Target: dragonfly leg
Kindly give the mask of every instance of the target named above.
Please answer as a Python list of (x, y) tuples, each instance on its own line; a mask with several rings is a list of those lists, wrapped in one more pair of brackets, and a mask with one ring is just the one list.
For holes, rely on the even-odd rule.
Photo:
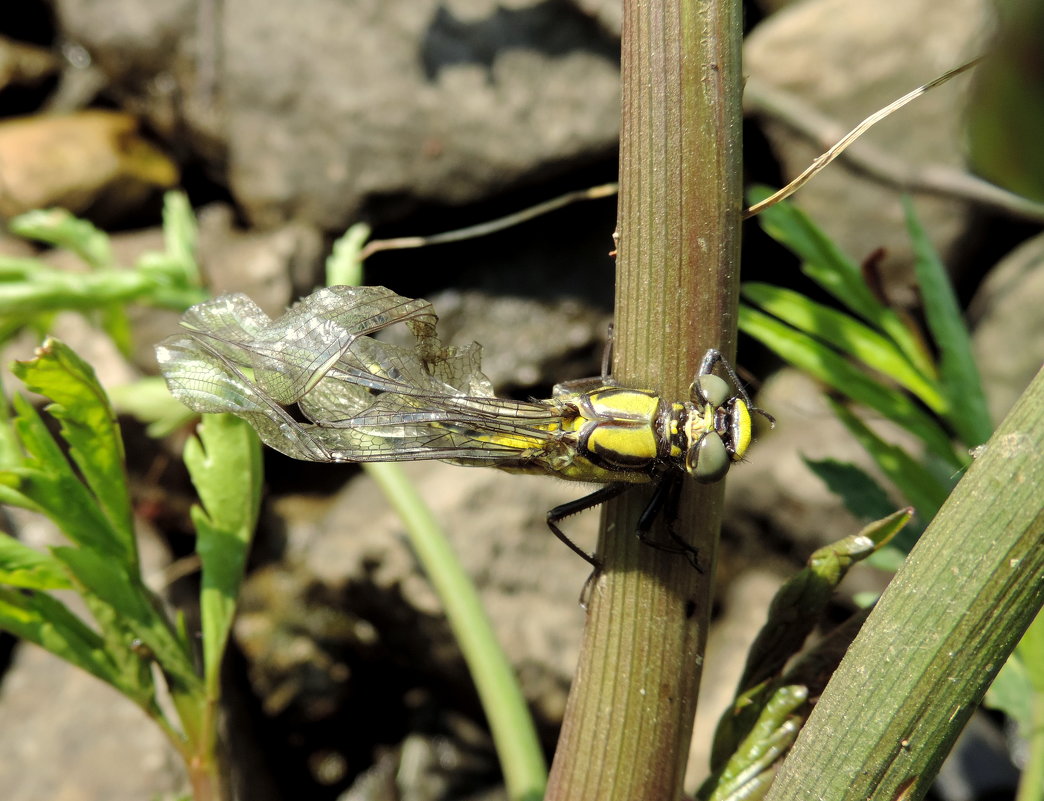
[[(674, 529), (674, 521), (677, 515), (683, 481), (681, 476), (672, 472), (664, 476), (657, 485), (652, 497), (639, 518), (637, 525), (637, 536), (641, 542), (657, 550), (665, 552), (683, 555), (697, 572), (703, 573), (698, 561), (699, 549), (684, 540)], [(672, 541), (671, 543), (658, 542), (650, 537), (652, 524), (660, 514), (665, 514), (668, 522), (667, 532)]]
[[(719, 364), (738, 391), (742, 399), (747, 403), (748, 407), (753, 408), (753, 404), (738, 377), (731, 363), (716, 349), (708, 349), (701, 362), (697, 372), (697, 377), (712, 374), (715, 366)], [(694, 382), (696, 386), (698, 391), (698, 382)]]
[(596, 572), (601, 570), (602, 564), (594, 555), (589, 554), (573, 542), (559, 527), (558, 523), (565, 518), (601, 504), (627, 490), (631, 485), (620, 482), (606, 485), (583, 497), (557, 506), (549, 511), (546, 518), (547, 525), (557, 538), (592, 566)]

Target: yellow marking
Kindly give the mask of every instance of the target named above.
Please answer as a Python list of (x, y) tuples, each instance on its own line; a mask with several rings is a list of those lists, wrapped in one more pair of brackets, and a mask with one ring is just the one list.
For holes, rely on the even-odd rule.
[(747, 405), (744, 401), (737, 399), (733, 407), (733, 415), (736, 422), (734, 430), (733, 454), (732, 459), (736, 461), (740, 460), (750, 445), (752, 438), (752, 419)]
[(616, 419), (624, 418), (653, 420), (658, 412), (660, 399), (653, 394), (643, 391), (618, 388), (609, 388), (593, 392), (588, 395), (588, 401), (591, 407), (598, 415)]
[(654, 460), (659, 452), (656, 437), (651, 425), (637, 427), (620, 424), (601, 423), (592, 430), (586, 444), (590, 451), (612, 462), (627, 464)]

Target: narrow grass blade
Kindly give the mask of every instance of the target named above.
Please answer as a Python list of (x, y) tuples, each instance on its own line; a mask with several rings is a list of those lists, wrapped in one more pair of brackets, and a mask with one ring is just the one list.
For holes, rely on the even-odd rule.
[(934, 366), (918, 340), (898, 315), (879, 301), (868, 287), (857, 265), (843, 253), (808, 216), (791, 204), (781, 203), (762, 212), (760, 216), (762, 227), (772, 237), (796, 253), (803, 261), (802, 270), (831, 294), (894, 341), (914, 366), (925, 375), (934, 375)]
[(460, 564), (430, 511), (397, 465), (386, 463), (364, 464), (368, 473), (379, 485), (404, 522), (412, 546), (441, 599), (456, 639), (466, 660), (492, 731), (504, 775), (509, 797), (515, 801), (542, 799), (547, 779), (547, 770), (531, 717), (512, 668), (498, 642), (473, 585)]
[[(940, 376), (942, 389), (948, 400), (947, 422), (969, 448), (983, 444), (990, 436), (993, 429), (980, 376), (972, 349), (970, 337), (946, 271), (925, 231), (919, 223), (911, 198), (904, 198), (906, 221), (915, 252), (915, 268), (921, 292), (926, 320), (939, 354)], [(1012, 347), (1018, 347), (1019, 343), (1012, 343)]]
[(958, 468), (962, 463), (955, 453), (946, 433), (933, 418), (901, 393), (889, 390), (849, 363), (830, 348), (776, 319), (745, 305), (740, 305), (738, 318), (740, 330), (760, 341), (787, 361), (802, 369), (856, 401), (892, 420), (923, 440), (929, 449)]
[(935, 413), (943, 415), (949, 410), (948, 400), (943, 397), (931, 376), (926, 376), (910, 363), (904, 354), (894, 342), (848, 314), (818, 303), (794, 291), (762, 283), (748, 283), (743, 285), (741, 293), (744, 298), (798, 329), (819, 339), (832, 347), (857, 359), (872, 369), (881, 372), (914, 394)]
[(915, 508), (923, 521), (930, 521), (949, 494), (950, 487), (941, 484), (899, 446), (888, 443), (881, 439), (844, 405), (830, 401), (835, 413), (848, 430), (871, 456), (882, 470)]

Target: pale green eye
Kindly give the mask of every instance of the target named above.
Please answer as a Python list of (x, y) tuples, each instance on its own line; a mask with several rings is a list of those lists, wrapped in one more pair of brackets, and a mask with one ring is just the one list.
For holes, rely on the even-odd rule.
[(693, 400), (702, 403), (704, 402), (715, 408), (721, 406), (730, 398), (731, 390), (727, 382), (715, 374), (706, 374), (698, 376), (692, 386), (692, 391)]
[(686, 469), (699, 483), (713, 483), (722, 479), (728, 471), (731, 464), (730, 456), (724, 442), (717, 433), (711, 432), (702, 437), (688, 452), (686, 462)]

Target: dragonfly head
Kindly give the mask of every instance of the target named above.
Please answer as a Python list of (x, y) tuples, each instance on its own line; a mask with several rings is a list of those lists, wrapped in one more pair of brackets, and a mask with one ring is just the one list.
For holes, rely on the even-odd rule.
[(733, 394), (730, 385), (714, 373), (697, 376), (692, 386), (688, 419), (685, 425), (688, 447), (685, 457), (685, 470), (700, 483), (715, 483), (723, 478), (733, 462), (741, 460), (748, 449), (752, 439), (752, 412), (763, 414), (771, 421), (771, 417), (751, 405), (745, 394)]

